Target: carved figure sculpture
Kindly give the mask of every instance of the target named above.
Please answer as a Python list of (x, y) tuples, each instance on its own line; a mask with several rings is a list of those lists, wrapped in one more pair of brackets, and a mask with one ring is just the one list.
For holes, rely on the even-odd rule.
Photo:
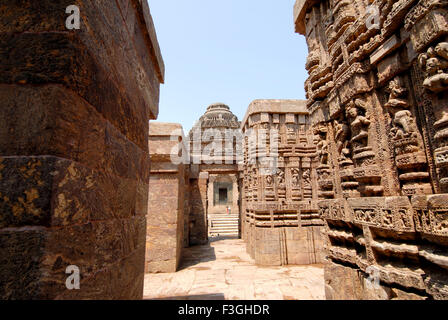
[(360, 112), (360, 110), (366, 111), (366, 107), (364, 102), (360, 99), (356, 99), (354, 103), (350, 104), (347, 108), (346, 113), (350, 123), (352, 138), (352, 142), (356, 142), (359, 147), (367, 147), (368, 143), (368, 129), (371, 123), (371, 122), (368, 116), (363, 116)]
[(448, 73), (445, 71), (448, 67), (448, 42), (440, 42), (435, 48), (431, 47), (424, 53), (419, 56), (419, 62), (422, 68), (426, 70), (426, 75), (427, 77), (424, 81), (423, 86), (429, 90), (436, 93), (442, 91), (446, 89), (448, 85)]
[(302, 178), (305, 186), (311, 186), (311, 180), (310, 169), (305, 169), (303, 173), (303, 174)]
[(349, 126), (345, 123), (343, 122), (339, 123), (338, 121), (335, 121), (335, 131), (336, 129), (335, 138), (338, 152), (340, 156), (339, 160), (343, 160), (349, 158), (350, 154), (350, 151), (348, 147), (350, 134), (350, 130)]
[(283, 170), (284, 169), (280, 169), (277, 171), (277, 175), (278, 181), (279, 186), (284, 186), (285, 184), (285, 174)]
[(299, 187), (300, 180), (300, 176), (299, 171), (298, 169), (292, 169), (292, 183), (293, 187)]
[(273, 182), (273, 177), (270, 175), (269, 174), (266, 178), (266, 183), (268, 187), (271, 187), (272, 186), (274, 181)]
[(321, 165), (326, 165), (328, 164), (329, 152), (329, 146), (326, 135), (327, 135), (327, 131), (325, 129), (321, 128), (317, 130), (317, 134), (315, 135), (316, 139), (316, 144)]
[(408, 110), (402, 110), (409, 108), (408, 102), (403, 98), (407, 93), (407, 89), (400, 84), (400, 79), (397, 77), (391, 81), (387, 90), (390, 94), (388, 102), (385, 105), (393, 118), (393, 127), (391, 131), (394, 135), (394, 139), (401, 139), (410, 137), (416, 130), (412, 113)]

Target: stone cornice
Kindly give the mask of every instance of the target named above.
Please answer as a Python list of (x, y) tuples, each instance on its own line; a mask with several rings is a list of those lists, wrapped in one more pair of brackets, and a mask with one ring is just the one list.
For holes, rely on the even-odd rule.
[(306, 31), (305, 20), (306, 11), (316, 3), (320, 2), (320, 0), (296, 0), (296, 2), (294, 6), (294, 16), (295, 32), (300, 34), (305, 35)]

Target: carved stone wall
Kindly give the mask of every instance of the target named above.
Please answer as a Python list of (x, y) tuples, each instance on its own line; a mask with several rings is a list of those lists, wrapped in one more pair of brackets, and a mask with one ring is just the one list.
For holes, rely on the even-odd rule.
[(309, 53), (307, 64), (309, 77), (305, 85), (311, 122), (318, 141), (322, 179), (319, 183), (319, 214), (325, 221), (326, 261), (325, 274), (327, 299), (448, 299), (447, 267), (448, 219), (448, 176), (448, 104), (448, 2), (441, 0), (385, 0), (363, 1), (326, 0), (318, 1), (298, 0), (295, 6), (295, 30), (307, 38)]
[(259, 265), (307, 264), (320, 263), (322, 244), (320, 233), (323, 222), (319, 219), (317, 204), (318, 195), (317, 184), (319, 158), (316, 146), (313, 143), (313, 137), (304, 101), (288, 100), (256, 100), (249, 107), (241, 127), (244, 134), (243, 148), (244, 152), (244, 163), (240, 166), (242, 181), (242, 228), (248, 251)]
[[(0, 5), (0, 174), (0, 299), (141, 299), (143, 293), (145, 234), (149, 172), (148, 137), (148, 119), (156, 119), (158, 112), (159, 85), (163, 80), (163, 66), (152, 21), (146, 1), (129, 0), (121, 1), (20, 1), (4, 0)], [(65, 24), (67, 18), (66, 7), (78, 4), (81, 14), (81, 29), (67, 30)], [(80, 273), (80, 290), (68, 290), (66, 268), (71, 265), (78, 266)]]

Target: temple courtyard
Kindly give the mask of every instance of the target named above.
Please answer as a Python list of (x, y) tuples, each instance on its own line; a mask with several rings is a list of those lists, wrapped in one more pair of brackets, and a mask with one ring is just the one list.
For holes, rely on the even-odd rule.
[(144, 299), (221, 300), (320, 300), (325, 299), (324, 284), (324, 271), (321, 265), (265, 267), (255, 265), (254, 260), (247, 254), (244, 241), (239, 239), (212, 238), (209, 244), (191, 247), (186, 249), (178, 273), (145, 274)]

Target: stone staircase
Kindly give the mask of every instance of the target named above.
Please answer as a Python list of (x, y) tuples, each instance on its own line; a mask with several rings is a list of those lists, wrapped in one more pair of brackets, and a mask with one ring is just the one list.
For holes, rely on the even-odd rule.
[(209, 237), (224, 236), (239, 236), (239, 214), (218, 214), (216, 215), (209, 215), (208, 221), (209, 227), (208, 229)]

